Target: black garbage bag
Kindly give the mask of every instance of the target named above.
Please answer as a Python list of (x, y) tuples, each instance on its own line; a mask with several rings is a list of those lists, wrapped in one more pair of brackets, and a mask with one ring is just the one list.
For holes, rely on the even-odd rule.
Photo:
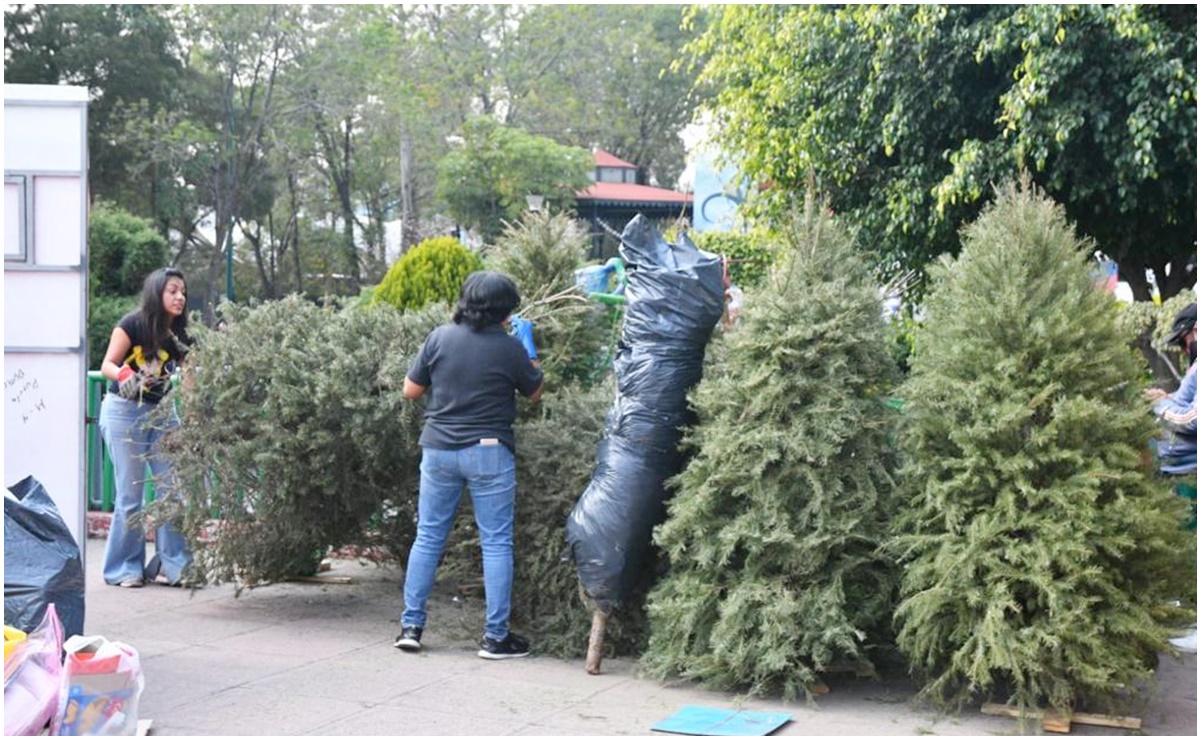
[(4, 623), (29, 633), (40, 625), (48, 605), (54, 603), (63, 627), (64, 637), (83, 634), (85, 608), (85, 583), (80, 550), (52, 499), (38, 480), (30, 475), (12, 486), (4, 499)]
[(666, 507), (665, 481), (681, 471), (685, 461), (678, 447), (684, 428), (695, 421), (685, 397), (701, 377), (706, 345), (722, 314), (724, 297), (723, 268), (720, 257), (699, 250), (686, 235), (669, 244), (648, 219), (639, 214), (624, 227), (620, 253), (627, 266), (626, 310), (614, 365), (617, 384), (616, 400), (607, 415), (605, 434), (598, 446), (597, 465), (592, 478), (567, 521), (567, 537), (584, 592), (602, 612), (610, 613), (627, 599), (647, 564), (653, 528), (664, 520)]

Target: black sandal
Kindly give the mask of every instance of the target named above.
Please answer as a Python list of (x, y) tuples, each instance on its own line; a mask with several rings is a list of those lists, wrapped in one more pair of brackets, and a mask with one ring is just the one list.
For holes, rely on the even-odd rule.
[(161, 585), (177, 587), (181, 586), (180, 582), (172, 583), (162, 570), (162, 565), (160, 557), (157, 553), (149, 562), (144, 570), (145, 581)]

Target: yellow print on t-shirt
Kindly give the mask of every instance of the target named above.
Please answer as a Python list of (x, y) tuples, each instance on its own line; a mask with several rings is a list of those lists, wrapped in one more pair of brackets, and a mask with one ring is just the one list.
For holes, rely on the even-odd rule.
[(155, 357), (147, 361), (141, 344), (133, 347), (130, 353), (125, 359), (124, 363), (136, 370), (143, 370), (145, 375), (150, 376), (162, 375), (170, 356), (163, 348), (158, 350)]

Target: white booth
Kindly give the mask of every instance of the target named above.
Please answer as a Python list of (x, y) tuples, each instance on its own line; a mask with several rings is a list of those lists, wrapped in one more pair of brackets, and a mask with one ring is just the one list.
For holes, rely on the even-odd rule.
[(4, 89), (4, 392), (4, 476), (6, 488), (31, 475), (41, 482), (54, 501), (83, 553), (86, 536), (85, 455), (87, 271), (87, 118), (88, 90), (82, 87), (5, 84)]

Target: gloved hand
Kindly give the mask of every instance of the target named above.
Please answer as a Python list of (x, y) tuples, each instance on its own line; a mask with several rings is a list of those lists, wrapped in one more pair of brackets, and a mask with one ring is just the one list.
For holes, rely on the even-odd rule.
[(125, 365), (120, 369), (117, 377), (118, 389), (118, 395), (122, 398), (129, 400), (135, 400), (139, 398), (142, 388), (144, 378), (140, 372), (134, 371), (132, 367)]
[(526, 350), (528, 355), (531, 360), (538, 360), (537, 350), (534, 343), (533, 333), (534, 323), (517, 315), (513, 315), (510, 320), (510, 333), (521, 341)]

